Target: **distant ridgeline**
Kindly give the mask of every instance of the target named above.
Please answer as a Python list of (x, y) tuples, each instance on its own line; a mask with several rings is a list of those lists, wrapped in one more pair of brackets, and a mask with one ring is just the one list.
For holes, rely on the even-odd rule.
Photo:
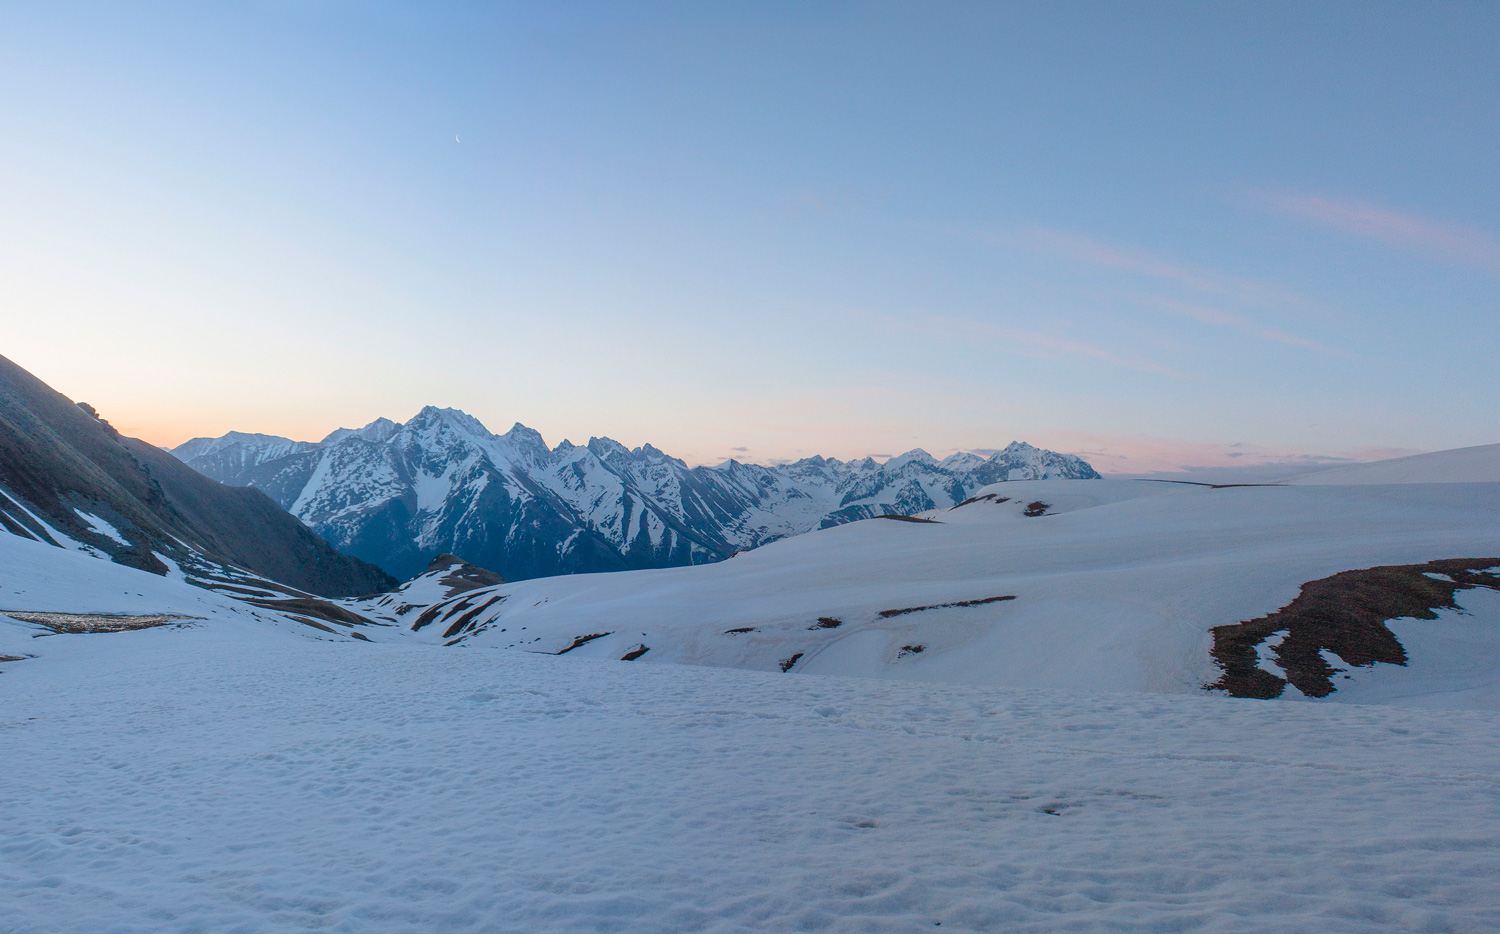
[(382, 418), (358, 430), (339, 429), (317, 444), (234, 431), (218, 439), (192, 439), (171, 452), (198, 472), (228, 484), (258, 488), (345, 553), (364, 559), (403, 579), (421, 573), (435, 554), (449, 552), (515, 580), (562, 574), (709, 563), (783, 537), (883, 514), (908, 514), (957, 504), (979, 487), (1002, 480), (1059, 478), (1098, 479), (1098, 473), (1082, 459), (1015, 443), (987, 458), (961, 452), (939, 461), (920, 449), (879, 463), (870, 458), (846, 462), (816, 456), (773, 468), (729, 461), (718, 467), (691, 467), (649, 445), (633, 450), (606, 438), (592, 438), (585, 447), (565, 442), (550, 450), (538, 433), (519, 424), (503, 435), (493, 435), (476, 419), (458, 410), (428, 407), (404, 425)]

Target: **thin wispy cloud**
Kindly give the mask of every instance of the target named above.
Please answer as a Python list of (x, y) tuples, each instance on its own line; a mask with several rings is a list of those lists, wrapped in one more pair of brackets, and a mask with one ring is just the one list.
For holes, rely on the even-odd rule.
[[(1008, 246), (1019, 247), (1135, 277), (1155, 280), (1197, 294), (1208, 301), (1256, 307), (1296, 307), (1304, 311), (1316, 306), (1310, 299), (1276, 286), (1169, 259), (1142, 249), (1107, 244), (1077, 233), (1041, 227), (1027, 227), (1001, 234), (981, 233), (981, 238)], [(1315, 341), (1263, 325), (1249, 316), (1200, 301), (1188, 301), (1132, 291), (1124, 296), (1130, 302), (1207, 323), (1233, 329), (1266, 340), (1337, 356), (1347, 355)]]
[(1312, 340), (1264, 326), (1245, 316), (1207, 305), (1180, 301), (1156, 295), (1132, 295), (1129, 299), (1137, 304), (1213, 325), (1229, 328), (1267, 340), (1343, 358), (1349, 354)]
[(1142, 249), (1107, 244), (1076, 233), (1041, 227), (1029, 227), (1001, 235), (988, 235), (990, 240), (1121, 272), (1167, 282), (1201, 293), (1228, 298), (1241, 303), (1264, 306), (1311, 306), (1316, 304), (1304, 296), (1269, 284), (1166, 258)]
[(1120, 353), (1070, 338), (1033, 331), (1005, 327), (973, 319), (946, 315), (919, 315), (906, 319), (883, 313), (860, 310), (853, 310), (856, 316), (879, 322), (894, 329), (927, 334), (939, 334), (954, 340), (983, 340), (1005, 350), (1025, 356), (1044, 359), (1068, 358), (1089, 360), (1115, 367), (1177, 378), (1188, 378), (1186, 374), (1137, 355)]
[(1251, 194), (1255, 203), (1265, 210), (1342, 232), (1462, 265), (1468, 265), (1500, 276), (1500, 237), (1492, 232), (1403, 213), (1371, 203), (1295, 192), (1258, 191)]

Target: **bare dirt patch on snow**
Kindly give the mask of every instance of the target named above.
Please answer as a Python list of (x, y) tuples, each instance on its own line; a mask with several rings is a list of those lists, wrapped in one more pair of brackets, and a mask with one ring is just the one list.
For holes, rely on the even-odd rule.
[(59, 633), (90, 633), (132, 631), (166, 625), (191, 617), (169, 614), (134, 615), (72, 614), (66, 613), (19, 611), (0, 611), (4, 615), (20, 621), (41, 625)]
[(878, 615), (882, 618), (889, 618), (929, 610), (962, 607), (970, 607), (1005, 601), (1016, 600), (1016, 595), (1000, 595), (990, 597), (946, 603), (904, 608), (881, 610)]
[[(1464, 589), (1483, 588), (1500, 591), (1500, 576), (1494, 569), (1500, 558), (1435, 560), (1424, 564), (1386, 566), (1347, 571), (1303, 584), (1297, 598), (1281, 609), (1264, 617), (1213, 629), (1213, 657), (1224, 672), (1210, 687), (1240, 697), (1269, 699), (1281, 696), (1288, 683), (1310, 697), (1325, 697), (1335, 692), (1335, 669), (1324, 655), (1328, 651), (1355, 667), (1367, 667), (1379, 662), (1403, 666), (1409, 661), (1403, 645), (1385, 624), (1399, 618), (1438, 620), (1437, 610), (1458, 610), (1455, 594)], [(1286, 676), (1273, 674), (1261, 663), (1268, 652)], [(1272, 637), (1284, 633), (1277, 645), (1263, 646)]]

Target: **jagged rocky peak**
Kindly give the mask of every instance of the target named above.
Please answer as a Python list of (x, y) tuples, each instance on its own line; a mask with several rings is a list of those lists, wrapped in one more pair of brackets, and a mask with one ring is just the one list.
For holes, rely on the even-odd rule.
[(381, 416), (361, 428), (355, 429), (342, 428), (336, 429), (323, 439), (322, 444), (334, 444), (352, 437), (376, 443), (386, 442), (403, 428), (402, 424)]
[(509, 441), (518, 448), (546, 453), (549, 449), (541, 433), (516, 421), (508, 432), (502, 437)]
[(683, 470), (688, 469), (685, 461), (667, 454), (648, 443), (630, 452), (634, 458), (656, 464), (666, 463)]
[(180, 460), (191, 461), (193, 457), (207, 456), (237, 445), (241, 445), (250, 448), (275, 448), (292, 446), (299, 443), (281, 436), (231, 431), (219, 437), (198, 437), (185, 442), (170, 451)]
[(406, 433), (420, 434), (445, 429), (478, 438), (490, 439), (495, 436), (476, 418), (456, 408), (429, 405), (425, 407), (401, 428)]
[(990, 456), (992, 460), (1020, 454), (1042, 453), (1042, 449), (1037, 448), (1029, 443), (1021, 441), (1013, 441), (1003, 449)]
[(913, 463), (928, 466), (937, 466), (937, 460), (925, 450), (918, 448), (888, 459), (883, 466), (887, 471), (896, 471), (908, 464)]
[(541, 434), (519, 423), (499, 437), (461, 410), (428, 406), (403, 425), (383, 419), (355, 432), (336, 432), (327, 444), (288, 443), (287, 456), (241, 455), (239, 447), (214, 458), (177, 455), (215, 480), (258, 488), (332, 542), (402, 578), (419, 576), (432, 553), (464, 554), (514, 580), (547, 575), (706, 563), (791, 535), (886, 514), (906, 514), (955, 504), (980, 487), (1003, 480), (1097, 478), (1083, 460), (1016, 442), (988, 458), (958, 453), (940, 462), (925, 450), (848, 462), (817, 456), (759, 466), (731, 459), (716, 467), (693, 467), (648, 443), (632, 449), (608, 437), (591, 437), (583, 447), (565, 441), (549, 451)]
[(984, 458), (969, 452), (956, 452), (943, 459), (938, 465), (943, 469), (953, 471), (971, 469), (985, 462)]
[(588, 450), (601, 460), (607, 463), (613, 459), (629, 456), (630, 452), (626, 446), (612, 439), (605, 437), (590, 437), (587, 446)]

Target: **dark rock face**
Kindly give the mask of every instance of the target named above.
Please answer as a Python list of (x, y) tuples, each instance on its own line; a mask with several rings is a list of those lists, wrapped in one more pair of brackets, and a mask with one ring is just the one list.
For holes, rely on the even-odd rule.
[(348, 554), (373, 562), (402, 579), (414, 577), (439, 553), (459, 554), (512, 580), (563, 574), (711, 563), (780, 538), (861, 519), (952, 506), (981, 486), (1007, 479), (1098, 478), (1083, 460), (1016, 443), (988, 458), (959, 453), (940, 462), (919, 450), (879, 463), (871, 459), (847, 462), (817, 457), (771, 468), (729, 461), (718, 467), (691, 467), (649, 445), (632, 450), (607, 438), (591, 438), (585, 447), (563, 442), (550, 450), (538, 433), (519, 424), (497, 436), (462, 411), (429, 407), (403, 425), (383, 418), (359, 430), (339, 429), (317, 444), (236, 432), (217, 439), (195, 439), (172, 452), (190, 466), (223, 483), (258, 488)]
[(475, 566), (452, 554), (442, 554), (435, 557), (423, 574), (439, 574), (438, 580), (441, 585), (447, 588), (447, 596), (506, 583), (505, 577), (481, 567)]
[(122, 436), (87, 405), (76, 405), (6, 358), (0, 357), (0, 524), (9, 532), (59, 546), (82, 548), (121, 563), (157, 574), (168, 574), (167, 560), (187, 569), (205, 563), (238, 566), (308, 592), (329, 596), (352, 596), (385, 590), (395, 582), (379, 568), (340, 553), (258, 490), (225, 486), (197, 473), (166, 452), (137, 439)]

